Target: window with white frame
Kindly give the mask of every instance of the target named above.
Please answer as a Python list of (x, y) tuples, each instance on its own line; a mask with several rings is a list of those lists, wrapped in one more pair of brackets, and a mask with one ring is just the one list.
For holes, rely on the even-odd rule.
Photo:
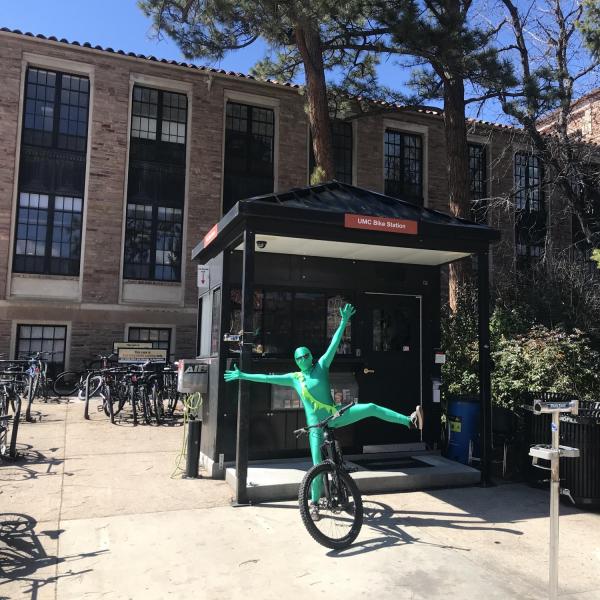
[(546, 211), (545, 206), (543, 165), (539, 157), (527, 152), (516, 152), (514, 162), (515, 212), (515, 237), (517, 264), (517, 268), (524, 269), (543, 258), (546, 235)]
[(386, 128), (384, 136), (384, 168), (385, 194), (391, 196), (406, 200), (421, 207), (424, 203), (423, 184), (423, 139), (421, 135)]
[(18, 324), (15, 351), (15, 358), (20, 359), (25, 359), (38, 352), (43, 353), (41, 358), (47, 362), (50, 376), (64, 371), (67, 329), (66, 325), (40, 324)]
[[(334, 178), (338, 181), (349, 184), (353, 184), (353, 130), (352, 123), (337, 119), (333, 119), (331, 124), (332, 128), (332, 143), (334, 166), (335, 169)], [(316, 164), (312, 142), (312, 135), (309, 135), (309, 179), (315, 168)]]
[(270, 193), (274, 190), (274, 163), (275, 113), (273, 109), (228, 101), (226, 108), (224, 167), (223, 196), (223, 213), (226, 213), (238, 200), (258, 195)]
[(171, 351), (172, 328), (156, 327), (134, 326), (129, 326), (127, 342), (152, 342), (152, 349), (163, 349), (167, 351), (167, 359), (170, 359)]
[(22, 139), (13, 266), (14, 272), (56, 275), (79, 275), (80, 266), (82, 221), (85, 175), (90, 85), (87, 77), (38, 68), (28, 67), (26, 74)]
[(474, 221), (481, 223), (486, 223), (487, 199), (488, 195), (487, 188), (487, 155), (486, 146), (482, 144), (468, 143), (469, 178), (471, 205), (471, 215)]
[(124, 275), (125, 279), (168, 281), (180, 281), (185, 191), (186, 137), (187, 117), (187, 96), (183, 94), (135, 85), (133, 89), (128, 187), (124, 259)]

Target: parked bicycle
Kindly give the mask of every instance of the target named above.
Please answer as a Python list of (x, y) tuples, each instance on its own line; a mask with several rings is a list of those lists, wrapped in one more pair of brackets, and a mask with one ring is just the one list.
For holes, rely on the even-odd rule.
[[(356, 484), (349, 474), (349, 470), (344, 462), (340, 444), (335, 438), (334, 430), (328, 426), (329, 422), (347, 411), (355, 403), (351, 403), (340, 408), (337, 412), (318, 423), (294, 431), (296, 438), (309, 433), (310, 429), (319, 428), (323, 430), (324, 441), (321, 447), (323, 461), (309, 469), (301, 483), (299, 493), (299, 507), (302, 520), (308, 532), (319, 544), (332, 549), (342, 549), (351, 545), (358, 535), (362, 526), (363, 518), (363, 508), (361, 495)], [(311, 505), (311, 490), (314, 482), (321, 480), (323, 493), (317, 505)]]
[[(85, 399), (87, 377), (90, 370), (105, 369), (110, 367), (110, 360), (115, 354), (105, 355), (97, 354), (98, 360), (92, 363), (84, 371), (65, 371), (57, 375), (53, 383), (53, 390), (56, 395), (60, 397), (64, 397), (77, 395), (79, 399)], [(90, 397), (98, 395), (101, 383), (101, 378), (99, 374), (95, 374), (90, 379)]]
[(104, 412), (114, 424), (115, 418), (128, 404), (130, 406), (134, 425), (139, 424), (139, 415), (147, 425), (153, 423), (157, 425), (162, 424), (166, 418), (173, 415), (179, 398), (177, 391), (177, 370), (170, 364), (157, 369), (155, 364), (149, 361), (140, 365), (133, 364), (101, 369), (89, 372), (82, 381), (83, 394), (85, 398), (86, 380), (90, 379), (90, 395), (87, 399), (84, 410), (84, 418), (89, 419), (89, 398), (95, 389), (102, 400), (102, 404), (97, 409)]
[[(21, 366), (12, 364), (6, 361), (0, 361), (0, 458), (5, 459), (9, 458), (13, 459), (17, 457), (16, 444), (21, 411), (21, 395), (26, 384), (25, 381), (27, 376)], [(9, 413), (12, 409), (12, 415)]]
[(52, 397), (52, 381), (48, 375), (48, 362), (44, 357), (51, 356), (57, 352), (45, 352), (36, 352), (30, 355), (24, 354), (18, 355), (28, 363), (27, 372), (29, 376), (26, 387), (23, 394), (27, 397), (27, 405), (25, 415), (26, 421), (31, 421), (31, 410), (33, 401), (36, 397), (46, 402)]

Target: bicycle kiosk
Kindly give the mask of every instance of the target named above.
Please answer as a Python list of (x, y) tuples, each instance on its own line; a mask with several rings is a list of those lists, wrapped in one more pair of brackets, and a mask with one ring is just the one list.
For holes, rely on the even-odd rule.
[(318, 357), (339, 324), (339, 310), (347, 301), (356, 307), (356, 317), (346, 331), (330, 371), (332, 395), (339, 405), (355, 400), (376, 403), (403, 414), (409, 414), (419, 402), (427, 416), (422, 434), (369, 419), (340, 431), (338, 439), (346, 452), (362, 453), (364, 448), (390, 444), (407, 449), (440, 447), (441, 438), (439, 385), (441, 365), (434, 358), (440, 344), (440, 269), (454, 260), (476, 256), (479, 286), (480, 399), (481, 403), (482, 478), (488, 480), (491, 428), (489, 365), (488, 262), (489, 245), (501, 237), (496, 230), (364, 189), (336, 182), (239, 201), (205, 236), (192, 252), (192, 259), (199, 263), (197, 356), (210, 359), (207, 401), (203, 405), (201, 459), (211, 477), (223, 476), (223, 462), (236, 461), (236, 500), (240, 503), (247, 501), (247, 460), (308, 456), (308, 442), (292, 435), (305, 421), (296, 397), (284, 389), (241, 382), (239, 388), (225, 385), (223, 375), (235, 362), (242, 371), (253, 373), (281, 373), (296, 370), (291, 356), (296, 346), (305, 345)]

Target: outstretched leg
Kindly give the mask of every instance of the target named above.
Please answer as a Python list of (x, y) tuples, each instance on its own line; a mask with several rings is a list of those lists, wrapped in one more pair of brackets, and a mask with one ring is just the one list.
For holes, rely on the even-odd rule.
[(373, 403), (367, 403), (363, 404), (357, 404), (353, 406), (338, 418), (332, 420), (329, 424), (330, 427), (337, 428), (346, 426), (369, 417), (375, 417), (390, 422), (403, 425), (409, 428), (415, 424), (412, 417), (410, 417)]

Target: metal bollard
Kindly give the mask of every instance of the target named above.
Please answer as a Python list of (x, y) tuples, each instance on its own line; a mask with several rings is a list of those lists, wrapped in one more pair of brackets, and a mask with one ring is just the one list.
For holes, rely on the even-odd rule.
[(195, 419), (190, 419), (188, 422), (187, 441), (186, 458), (186, 469), (184, 478), (199, 478), (199, 466), (200, 444), (202, 421)]

